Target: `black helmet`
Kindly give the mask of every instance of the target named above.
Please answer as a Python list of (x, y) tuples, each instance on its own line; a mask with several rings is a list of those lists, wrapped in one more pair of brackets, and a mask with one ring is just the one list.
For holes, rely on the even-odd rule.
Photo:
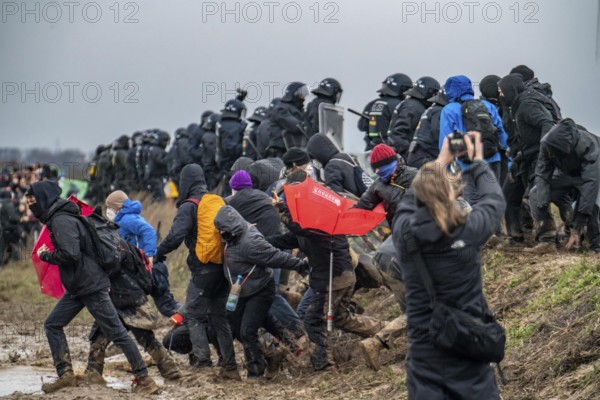
[(170, 135), (165, 131), (160, 130), (156, 133), (157, 137), (157, 144), (163, 148), (167, 147), (170, 141)]
[(440, 89), (440, 85), (438, 81), (431, 77), (427, 76), (418, 79), (416, 83), (408, 90), (404, 92), (404, 94), (420, 100), (426, 100), (435, 95)]
[(203, 129), (207, 131), (214, 132), (216, 131), (216, 126), (217, 124), (220, 120), (220, 114), (218, 113), (213, 113), (208, 117), (206, 121), (202, 126)]
[(199, 126), (202, 126), (206, 121), (214, 112), (210, 110), (206, 110), (208, 111), (204, 111), (201, 115), (201, 118)]
[(267, 108), (262, 106), (256, 108), (253, 113), (249, 118), (248, 116), (248, 121), (257, 122), (255, 123), (260, 123), (265, 120), (268, 116), (267, 112)]
[(304, 100), (309, 94), (308, 88), (305, 83), (299, 82), (292, 82), (286, 87), (285, 92), (280, 101), (291, 103), (296, 99), (300, 99)]
[(387, 95), (394, 97), (401, 97), (403, 93), (407, 90), (412, 87), (413, 83), (410, 77), (404, 74), (400, 73), (396, 73), (387, 77), (382, 83), (382, 87), (378, 91), (379, 93)]
[(438, 104), (442, 106), (446, 106), (449, 102), (443, 90), (439, 90), (435, 95), (427, 99), (428, 102)]
[(129, 137), (126, 135), (122, 135), (113, 142), (113, 148), (116, 149), (121, 149), (125, 150), (129, 149)]
[(273, 109), (279, 105), (279, 103), (283, 100), (280, 98), (273, 98), (269, 104), (268, 108), (269, 110)]
[(182, 138), (183, 137), (189, 137), (189, 134), (187, 129), (185, 128), (178, 128), (175, 133), (175, 139), (178, 140)]
[(142, 144), (143, 132), (139, 131), (137, 131), (132, 135), (131, 140), (131, 145), (132, 147), (135, 146)]
[(238, 100), (234, 99), (226, 102), (223, 110), (221, 110), (221, 118), (245, 119), (246, 108), (243, 102)]
[(326, 78), (321, 81), (316, 89), (312, 90), (312, 94), (319, 95), (333, 99), (336, 103), (339, 102), (343, 90), (340, 83), (336, 79), (332, 78)]

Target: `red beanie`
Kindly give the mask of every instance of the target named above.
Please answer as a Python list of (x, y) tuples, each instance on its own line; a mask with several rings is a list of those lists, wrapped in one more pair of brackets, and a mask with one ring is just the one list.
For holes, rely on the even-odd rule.
[(388, 164), (398, 159), (397, 158), (395, 150), (391, 147), (387, 145), (383, 144), (379, 144), (374, 147), (370, 156), (370, 162), (373, 170)]

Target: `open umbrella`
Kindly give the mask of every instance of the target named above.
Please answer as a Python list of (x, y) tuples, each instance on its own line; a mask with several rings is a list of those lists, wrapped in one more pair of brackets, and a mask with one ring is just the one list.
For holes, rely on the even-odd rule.
[[(50, 237), (50, 233), (45, 225), (41, 231), (32, 251), (31, 258), (39, 281), (41, 293), (59, 299), (61, 298), (65, 291), (60, 279), (60, 276), (58, 266), (42, 261), (37, 255), (37, 251), (44, 243), (51, 251), (54, 249)], [(81, 209), (82, 215), (87, 216), (93, 212), (94, 208), (72, 196), (67, 199), (73, 202)]]
[[(303, 229), (315, 229), (331, 235), (331, 246), (333, 242), (333, 235), (364, 235), (379, 225), (385, 217), (385, 212), (381, 204), (372, 211), (354, 208), (356, 202), (342, 196), (320, 184), (308, 177), (305, 181), (295, 184), (284, 185), (284, 191), (287, 205), (294, 222), (298, 223)], [(327, 318), (327, 329), (331, 332), (333, 323), (332, 300), (333, 260), (333, 252), (331, 247), (330, 253), (329, 302)]]

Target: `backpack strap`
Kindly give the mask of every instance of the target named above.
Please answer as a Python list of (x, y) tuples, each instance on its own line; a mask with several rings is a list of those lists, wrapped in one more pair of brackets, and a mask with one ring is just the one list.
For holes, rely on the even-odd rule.
[(183, 200), (181, 204), (188, 202), (191, 203), (196, 204), (194, 205), (198, 206), (200, 202), (200, 200), (192, 198), (187, 199)]
[(334, 161), (339, 161), (347, 164), (353, 167), (355, 167), (358, 165), (354, 163), (343, 159), (337, 158), (333, 158), (329, 160), (329, 162)]

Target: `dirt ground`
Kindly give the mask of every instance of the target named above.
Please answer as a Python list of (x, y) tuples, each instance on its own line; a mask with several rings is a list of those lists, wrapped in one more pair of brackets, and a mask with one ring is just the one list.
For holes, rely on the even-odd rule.
[[(586, 400), (600, 399), (600, 257), (583, 254), (554, 254), (538, 256), (524, 255), (520, 246), (485, 251), (483, 269), (486, 295), (490, 306), (506, 329), (508, 340), (506, 357), (502, 364), (508, 383), (499, 387), (503, 399), (535, 400), (555, 399)], [(406, 338), (399, 338), (392, 348), (381, 352), (382, 368), (375, 373), (364, 364), (359, 349), (357, 336), (333, 332), (330, 336), (331, 352), (335, 365), (323, 372), (312, 372), (306, 356), (296, 357), (290, 354), (282, 370), (272, 379), (244, 380), (240, 382), (221, 382), (216, 376), (216, 370), (201, 373), (193, 372), (188, 366), (187, 357), (174, 355), (185, 376), (178, 382), (162, 382), (154, 365), (148, 369), (161, 385), (160, 399), (407, 399), (404, 364), (406, 353)], [(109, 386), (83, 386), (44, 396), (40, 390), (42, 381), (52, 380), (55, 376), (47, 343), (43, 330), (43, 320), (56, 301), (39, 293), (33, 267), (26, 261), (0, 270), (0, 398), (15, 399), (44, 398), (55, 399), (106, 399), (137, 398), (131, 393), (130, 376), (122, 354), (108, 358), (105, 374)], [(364, 307), (366, 314), (389, 320), (400, 312), (389, 289), (360, 289), (355, 295), (355, 300)], [(90, 316), (83, 312), (66, 330), (76, 373), (81, 373), (85, 365), (88, 348), (87, 335), (92, 322)], [(188, 278), (182, 251), (169, 258), (172, 283), (176, 295), (181, 301)], [(160, 339), (170, 329), (165, 319), (157, 333)], [(240, 345), (236, 344), (238, 363), (243, 366), (243, 353)]]

